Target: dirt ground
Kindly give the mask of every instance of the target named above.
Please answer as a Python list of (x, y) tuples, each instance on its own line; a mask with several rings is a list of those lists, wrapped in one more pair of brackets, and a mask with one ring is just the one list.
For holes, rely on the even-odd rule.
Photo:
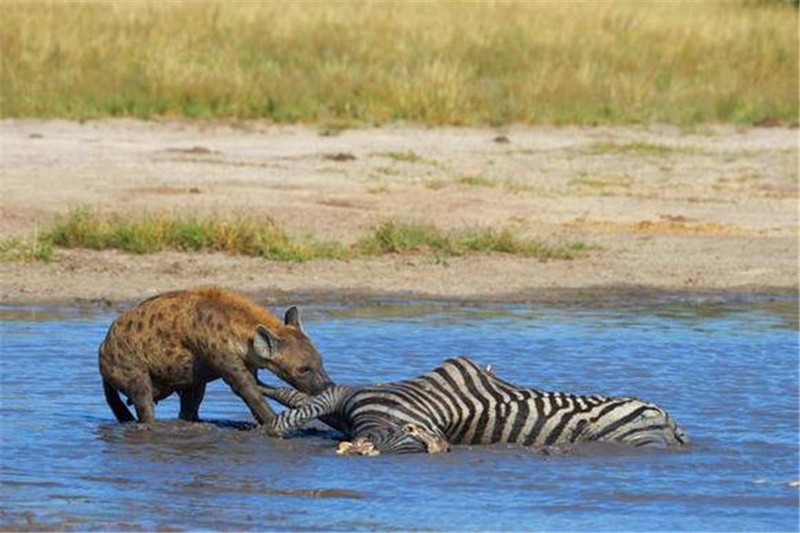
[(75, 206), (89, 205), (105, 212), (171, 211), (269, 216), (291, 233), (351, 242), (385, 219), (431, 222), (444, 229), (489, 226), (553, 242), (581, 241), (591, 248), (573, 261), (543, 261), (499, 254), (437, 259), (423, 253), (344, 261), (316, 261), (294, 264), (215, 254), (164, 253), (140, 256), (111, 251), (59, 250), (53, 263), (1, 263), (0, 300), (4, 303), (94, 300), (115, 302), (143, 298), (162, 291), (209, 283), (265, 295), (390, 296), (503, 301), (525, 301), (550, 296), (621, 292), (740, 293), (797, 291), (798, 275), (798, 129), (703, 127), (690, 133), (668, 126), (579, 128), (511, 127), (504, 130), (394, 126), (334, 132), (306, 126), (278, 127), (259, 122), (150, 121), (109, 120), (78, 123), (65, 121), (3, 120), (0, 236), (32, 235)]

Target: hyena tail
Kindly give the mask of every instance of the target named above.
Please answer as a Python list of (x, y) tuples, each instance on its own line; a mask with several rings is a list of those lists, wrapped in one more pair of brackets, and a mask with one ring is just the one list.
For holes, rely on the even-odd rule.
[(111, 409), (119, 422), (131, 422), (135, 420), (134, 416), (130, 412), (123, 402), (118, 392), (109, 382), (104, 379), (103, 382), (104, 391), (106, 400)]

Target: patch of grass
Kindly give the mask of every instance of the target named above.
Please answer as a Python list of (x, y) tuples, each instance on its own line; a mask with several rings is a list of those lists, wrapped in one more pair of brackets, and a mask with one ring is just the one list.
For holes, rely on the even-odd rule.
[(52, 260), (54, 251), (53, 244), (50, 239), (35, 235), (28, 238), (16, 237), (11, 237), (6, 239), (0, 240), (0, 262), (14, 261), (29, 262), (35, 261), (48, 262)]
[(533, 123), (570, 124), (664, 123), (685, 124), (724, 122), (755, 124), (774, 119), (784, 123), (797, 122), (797, 8), (790, 3), (702, 2), (684, 4), (678, 11), (672, 3), (606, 2), (591, 6), (571, 2), (475, 3), (351, 3), (159, 2), (77, 3), (1, 2), (0, 7), (2, 117), (61, 117), (81, 119), (112, 116), (147, 117), (161, 116), (263, 118), (279, 123), (308, 122), (322, 125), (322, 133), (333, 134), (348, 126), (404, 121), (433, 125)]
[(580, 242), (572, 242), (560, 245), (552, 245), (538, 240), (522, 239), (516, 236), (508, 228), (499, 231), (491, 229), (481, 229), (468, 232), (460, 236), (461, 244), (467, 251), (476, 252), (497, 252), (536, 258), (543, 260), (550, 259), (572, 259), (579, 253), (587, 249), (587, 244)]
[(139, 254), (153, 253), (168, 250), (221, 252), (230, 254), (262, 257), (269, 260), (296, 262), (317, 259), (350, 259), (367, 256), (403, 253), (427, 253), (439, 258), (476, 253), (503, 253), (541, 259), (570, 259), (587, 247), (581, 243), (554, 245), (515, 236), (509, 229), (476, 228), (453, 232), (445, 232), (429, 224), (399, 222), (391, 219), (379, 225), (352, 245), (291, 237), (270, 220), (230, 219), (215, 216), (203, 217), (181, 217), (170, 215), (102, 216), (87, 207), (71, 211), (44, 233), (28, 240), (8, 239), (0, 242), (0, 259), (10, 261), (51, 261), (54, 247), (102, 250), (113, 249)]
[(381, 224), (368, 235), (359, 240), (356, 247), (361, 253), (368, 255), (375, 255), (419, 251), (449, 251), (450, 244), (444, 234), (431, 225), (418, 223), (402, 223), (391, 220)]
[(589, 152), (597, 154), (619, 154), (630, 153), (642, 155), (659, 156), (667, 156), (675, 154), (695, 154), (704, 153), (704, 151), (698, 147), (686, 146), (677, 146), (645, 142), (634, 141), (634, 142), (619, 143), (615, 142), (598, 142), (589, 146)]
[(403, 152), (390, 151), (386, 152), (379, 152), (372, 155), (388, 158), (396, 162), (402, 163), (419, 164), (423, 164), (440, 169), (444, 169), (445, 165), (438, 160), (425, 158), (410, 150)]
[(386, 194), (390, 192), (390, 187), (388, 183), (380, 182), (375, 184), (371, 185), (367, 188), (367, 192), (371, 194)]
[(560, 245), (552, 245), (536, 240), (523, 239), (516, 236), (508, 229), (497, 230), (490, 228), (480, 228), (448, 233), (428, 224), (416, 223), (405, 223), (391, 220), (383, 223), (370, 234), (360, 240), (356, 246), (360, 253), (368, 255), (376, 255), (392, 253), (423, 252), (439, 257), (446, 256), (459, 256), (471, 253), (503, 253), (541, 259), (572, 259), (578, 253), (587, 248), (585, 244), (577, 242)]
[(258, 256), (277, 261), (302, 261), (319, 258), (338, 258), (344, 254), (344, 247), (335, 244), (311, 241), (305, 242), (290, 237), (271, 220), (229, 219), (214, 216), (202, 218), (161, 215), (134, 217), (113, 216), (109, 217), (101, 216), (87, 208), (74, 210), (57, 222), (46, 236), (53, 245), (68, 248), (113, 249), (142, 254), (168, 250), (191, 251), (213, 251), (252, 256)]
[(384, 166), (379, 167), (375, 168), (375, 172), (388, 176), (397, 176), (401, 174), (400, 170), (394, 167)]
[(436, 191), (446, 188), (448, 186), (448, 182), (446, 180), (438, 179), (429, 179), (424, 182), (424, 186), (429, 189)]
[(455, 181), (458, 184), (468, 186), (475, 186), (493, 188), (497, 187), (500, 183), (498, 181), (479, 175), (464, 175), (456, 178)]
[(633, 178), (627, 175), (601, 175), (589, 173), (580, 173), (577, 177), (570, 181), (570, 184), (585, 187), (600, 189), (618, 188), (627, 189), (633, 184)]
[(496, 188), (502, 188), (510, 192), (521, 192), (530, 190), (530, 187), (526, 185), (510, 179), (494, 179), (479, 175), (464, 175), (456, 178), (455, 181), (458, 185), (477, 187)]
[(398, 162), (417, 163), (423, 162), (424, 158), (412, 151), (398, 152), (388, 151), (390, 152), (383, 152), (376, 154), (384, 157), (389, 158), (393, 160)]

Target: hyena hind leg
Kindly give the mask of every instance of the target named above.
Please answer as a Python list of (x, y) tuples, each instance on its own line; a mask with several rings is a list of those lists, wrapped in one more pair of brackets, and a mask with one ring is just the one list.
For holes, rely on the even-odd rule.
[(138, 421), (141, 423), (149, 423), (155, 421), (153, 389), (149, 376), (143, 376), (138, 379), (128, 388), (127, 395), (132, 403), (136, 411)]

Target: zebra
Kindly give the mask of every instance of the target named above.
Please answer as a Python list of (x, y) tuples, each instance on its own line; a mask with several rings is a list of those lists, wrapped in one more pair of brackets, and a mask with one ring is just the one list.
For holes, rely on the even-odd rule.
[(381, 453), (436, 453), (450, 450), (451, 445), (509, 443), (545, 448), (592, 441), (605, 441), (640, 447), (674, 448), (687, 445), (689, 440), (669, 415), (661, 408), (633, 397), (611, 397), (550, 392), (517, 386), (496, 377), (490, 369), (482, 369), (467, 357), (449, 358), (435, 369), (414, 379), (359, 388), (335, 384), (313, 397), (290, 388), (275, 388), (259, 383), (261, 393), (288, 407), (264, 429), (271, 435), (281, 436), (315, 418), (344, 433), (352, 441), (339, 443), (338, 454), (375, 455)]

